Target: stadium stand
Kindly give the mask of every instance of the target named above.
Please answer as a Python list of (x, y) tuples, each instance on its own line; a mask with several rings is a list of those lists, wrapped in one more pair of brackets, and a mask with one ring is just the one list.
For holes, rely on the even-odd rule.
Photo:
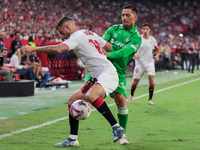
[[(9, 0), (3, 0), (0, 6), (1, 9), (0, 14), (2, 19), (0, 23), (0, 30), (7, 32), (5, 41), (7, 48), (10, 49), (10, 44), (16, 30), (20, 30), (21, 34), (20, 39), (23, 44), (27, 44), (27, 37), (31, 35), (34, 37), (36, 45), (40, 46), (42, 41), (46, 41), (45, 45), (56, 44), (64, 40), (62, 37), (54, 28), (58, 20), (65, 15), (72, 17), (76, 21), (79, 28), (91, 30), (102, 36), (107, 28), (112, 25), (121, 23), (120, 15), (122, 6), (129, 3), (135, 5), (138, 10), (138, 19), (137, 23), (140, 32), (140, 27), (143, 22), (148, 22), (152, 27), (152, 34), (157, 40), (159, 44), (168, 45), (171, 49), (172, 56), (179, 51), (181, 46), (186, 43), (186, 48), (188, 48), (190, 40), (196, 43), (200, 42), (200, 36), (199, 32), (200, 26), (200, 5), (197, 0), (191, 1), (188, 0), (184, 1), (179, 1), (167, 0), (162, 2), (158, 0), (141, 1), (134, 1), (128, 0), (124, 1), (116, 0), (97, 0), (93, 1), (89, 0), (75, 0), (71, 1), (61, 0), (58, 1), (54, 0), (39, 0), (41, 1), (33, 0), (19, 0), (15, 1)], [(61, 58), (62, 57), (53, 59), (44, 54), (39, 54), (42, 61), (42, 65), (49, 68), (51, 75), (55, 76), (64, 75), (68, 79), (75, 79), (76, 66), (72, 65), (74, 61), (69, 62), (74, 59), (68, 58), (68, 60)], [(69, 66), (63, 63), (67, 63), (70, 62)], [(165, 47), (163, 47), (164, 52)]]

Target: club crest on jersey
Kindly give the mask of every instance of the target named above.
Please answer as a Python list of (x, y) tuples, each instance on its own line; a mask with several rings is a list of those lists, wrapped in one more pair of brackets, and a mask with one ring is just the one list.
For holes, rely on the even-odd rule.
[(115, 33), (113, 37), (117, 38), (117, 33), (116, 35)]
[(129, 42), (129, 38), (128, 38), (124, 40), (127, 42)]
[(148, 42), (151, 44), (152, 44), (152, 42)]

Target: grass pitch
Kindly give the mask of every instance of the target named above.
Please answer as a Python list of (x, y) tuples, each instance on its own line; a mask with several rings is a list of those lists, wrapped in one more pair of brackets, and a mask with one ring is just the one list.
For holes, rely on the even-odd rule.
[[(171, 71), (164, 73), (160, 72), (156, 74), (155, 81), (155, 90), (160, 92), (155, 93), (153, 99), (156, 105), (152, 106), (148, 105), (148, 95), (144, 95), (148, 93), (148, 82), (146, 76), (142, 79), (135, 93), (135, 97), (143, 95), (142, 97), (132, 101), (132, 103), (128, 103), (129, 113), (129, 117), (127, 129), (127, 134), (130, 145), (120, 145), (119, 142), (115, 143), (112, 142), (112, 130), (108, 122), (97, 111), (93, 111), (88, 119), (80, 121), (79, 130), (79, 138), (80, 148), (65, 148), (68, 149), (91, 150), (200, 150), (200, 122), (199, 118), (200, 104), (200, 94), (199, 90), (200, 80), (200, 72), (196, 70), (196, 75), (191, 75), (181, 71)], [(0, 120), (0, 150), (25, 150), (29, 149), (34, 150), (40, 149), (44, 150), (48, 149), (55, 150), (54, 144), (64, 141), (68, 137), (69, 133), (68, 112), (66, 102), (72, 92), (83, 83), (76, 81), (69, 85), (69, 89), (64, 89), (53, 91), (49, 90), (37, 91), (33, 97), (11, 98), (0, 98), (0, 117), (5, 118)], [(111, 104), (110, 108), (117, 119), (117, 109), (116, 105), (111, 105), (115, 102), (109, 97), (105, 99), (107, 104)], [(132, 79), (127, 79), (128, 95), (130, 94), (130, 86), (132, 82)], [(53, 123), (51, 121), (61, 118), (64, 120)], [(41, 126), (42, 124), (47, 122), (50, 124)], [(3, 137), (1, 136), (8, 134), (10, 136)], [(22, 128), (27, 131), (22, 132)], [(19, 131), (13, 135), (14, 131)], [(36, 127), (35, 130), (31, 128)]]

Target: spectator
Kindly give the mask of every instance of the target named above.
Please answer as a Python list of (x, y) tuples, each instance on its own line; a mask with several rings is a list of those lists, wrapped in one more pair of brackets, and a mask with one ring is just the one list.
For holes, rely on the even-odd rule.
[(188, 50), (189, 56), (189, 64), (188, 73), (190, 73), (190, 67), (192, 66), (191, 72), (193, 75), (194, 71), (194, 67), (195, 65), (196, 55), (197, 51), (195, 49), (195, 45), (193, 42), (189, 45), (191, 45), (191, 48), (190, 46)]
[(15, 73), (22, 75), (23, 75), (27, 76), (29, 80), (33, 80), (36, 79), (36, 75), (31, 68), (27, 65), (20, 65), (21, 61), (21, 56), (24, 54), (21, 54), (21, 52), (19, 48), (17, 50), (13, 56), (11, 57), (10, 64), (11, 65), (15, 67), (17, 69)]
[(4, 57), (3, 62), (3, 66), (1, 67), (0, 65), (0, 75), (5, 76), (5, 80), (8, 81), (12, 81), (12, 76), (13, 72), (16, 72), (16, 69), (14, 68), (10, 69), (10, 68), (5, 67), (5, 63), (7, 58), (8, 50), (8, 49), (4, 47), (1, 49), (0, 56), (3, 56)]
[(164, 65), (165, 69), (170, 70), (171, 68), (171, 63), (170, 65), (171, 61), (171, 49), (168, 43), (166, 43), (168, 42), (164, 43)]
[(162, 51), (159, 57), (159, 59), (155, 64), (155, 70), (158, 71), (162, 71), (164, 68), (164, 55)]
[(15, 34), (15, 39), (12, 40), (10, 52), (10, 59), (11, 57), (14, 53), (15, 53), (17, 49), (22, 47), (22, 44), (20, 40), (19, 42), (20, 36), (20, 31), (16, 31)]
[(36, 44), (35, 44), (32, 36), (29, 36), (28, 41), (28, 45), (33, 46), (31, 47), (36, 47)]
[(180, 53), (176, 53), (173, 60), (173, 69), (181, 69), (181, 65), (182, 66)]
[(196, 55), (196, 59), (197, 63), (196, 62), (197, 66), (197, 70), (199, 70), (199, 65), (200, 61), (199, 63), (200, 59), (199, 61), (200, 57), (199, 59), (200, 52), (200, 49), (198, 43), (196, 45), (196, 51), (197, 51)]
[(5, 32), (1, 31), (0, 32), (0, 49), (4, 48), (2, 47), (6, 48), (6, 45), (4, 41), (6, 34)]
[(188, 69), (187, 64), (187, 52), (185, 44), (183, 46), (182, 44), (179, 52), (181, 55), (182, 71), (183, 69), (184, 71), (184, 62), (186, 66), (186, 71)]

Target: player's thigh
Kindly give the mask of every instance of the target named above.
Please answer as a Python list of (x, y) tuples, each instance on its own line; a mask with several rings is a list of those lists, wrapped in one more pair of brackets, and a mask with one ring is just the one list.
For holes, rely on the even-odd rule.
[(98, 83), (102, 86), (105, 91), (106, 97), (111, 93), (118, 87), (119, 79), (118, 75), (116, 71), (109, 71), (109, 70), (104, 72), (98, 77), (97, 78), (97, 83)]
[(87, 98), (91, 101), (95, 100), (99, 97), (104, 98), (106, 97), (116, 89), (118, 85), (119, 79), (117, 73), (118, 72), (112, 72), (106, 71), (104, 72), (100, 75), (97, 77), (97, 83), (94, 85), (92, 87), (86, 94)]
[(81, 92), (81, 88), (80, 88), (76, 90), (70, 97), (68, 101), (68, 105), (71, 105), (74, 101), (79, 100), (83, 100), (87, 101), (87, 99), (85, 95)]
[[(118, 74), (119, 80), (118, 86), (117, 87), (114, 92), (116, 93), (120, 93), (120, 94), (124, 95), (125, 99), (127, 95), (127, 93), (126, 80), (125, 75), (121, 74)], [(113, 92), (110, 96), (115, 99), (113, 95)]]
[(118, 107), (123, 107), (127, 106), (126, 98), (125, 95), (121, 94), (122, 93), (113, 92), (112, 95), (114, 99), (117, 106)]
[(145, 68), (141, 65), (137, 64), (134, 69), (134, 73), (133, 78), (136, 79), (140, 79), (143, 75), (145, 71)]
[(98, 83), (97, 83), (93, 85), (86, 94), (87, 95), (85, 95), (87, 100), (86, 101), (90, 102), (92, 104), (95, 100), (99, 98), (99, 97), (104, 98), (106, 97), (105, 91), (102, 86)]

